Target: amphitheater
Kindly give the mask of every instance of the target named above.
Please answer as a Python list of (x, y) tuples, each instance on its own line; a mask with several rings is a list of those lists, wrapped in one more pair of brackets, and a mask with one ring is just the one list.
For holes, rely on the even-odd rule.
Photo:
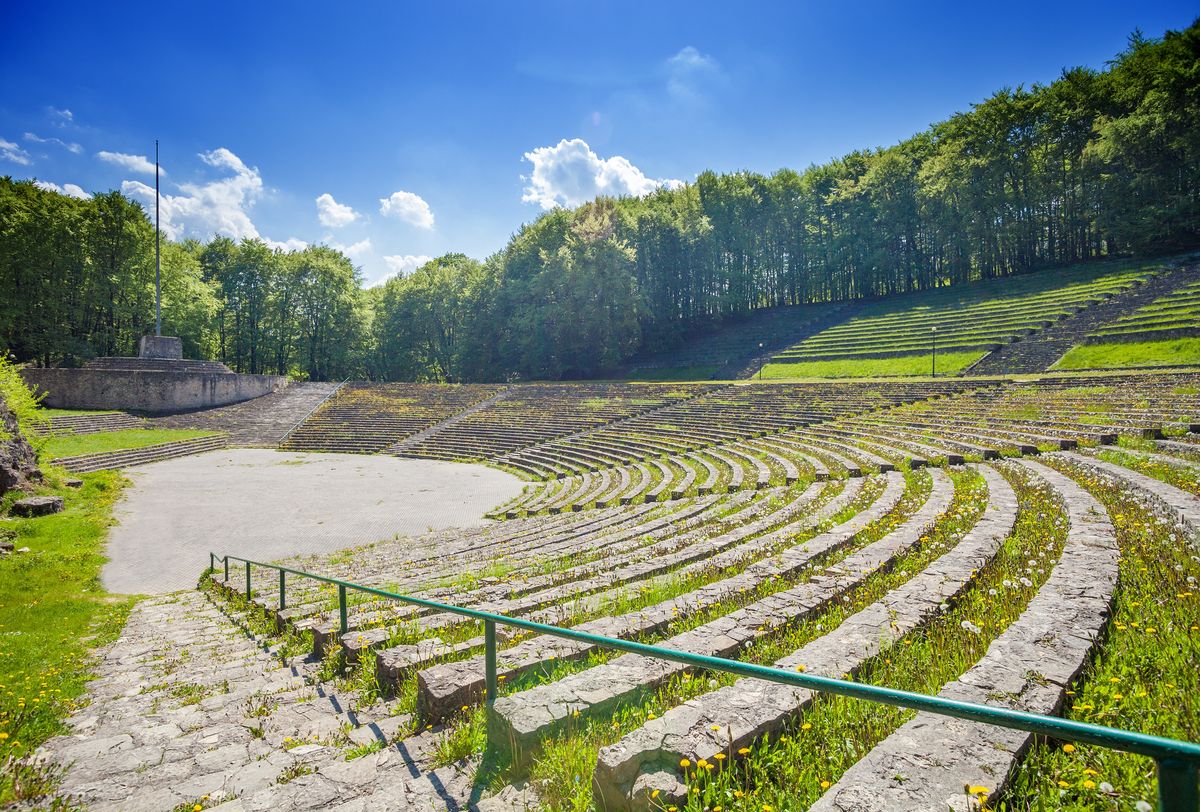
[[(744, 380), (482, 384), (304, 383), (247, 404), (148, 421), (214, 431), (210, 437), (66, 464), (82, 471), (247, 446), (299, 453), (360, 454), (487, 465), (521, 480), (520, 492), (475, 527), (398, 535), (338, 550), (251, 564), (237, 538), (217, 538), (191, 562), (200, 586), (140, 601), (120, 639), (104, 652), (87, 704), (41, 753), (68, 768), (61, 792), (92, 809), (582, 809), (619, 810), (1150, 809), (1156, 800), (1156, 764), (1148, 758), (943, 715), (908, 710), (606, 647), (583, 635), (568, 639), (498, 623), (490, 650), (485, 622), (443, 608), (443, 604), (677, 651), (1098, 724), (1142, 718), (1148, 730), (1179, 708), (1166, 732), (1196, 730), (1195, 703), (1176, 700), (1200, 690), (1200, 370), (1069, 372), (1048, 369), (1066, 349), (1093, 336), (1193, 328), (1177, 312), (1195, 294), (1195, 266), (1069, 280), (1054, 290), (1017, 288), (1004, 308), (945, 295), (922, 320), (897, 318), (879, 304), (773, 318), (775, 342), (760, 359), (708, 352), (643, 365), (741, 367)], [(755, 365), (921, 352), (930, 324), (941, 325), (946, 349), (976, 354), (957, 375), (886, 379), (757, 381)], [(60, 429), (84, 432), (142, 425), (144, 419), (122, 414), (57, 418)], [(496, 662), (494, 692), (486, 679), (489, 656)]]

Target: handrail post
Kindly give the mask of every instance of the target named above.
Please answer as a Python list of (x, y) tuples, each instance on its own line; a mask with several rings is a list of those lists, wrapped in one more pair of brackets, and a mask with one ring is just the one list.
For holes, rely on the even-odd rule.
[(224, 569), (224, 580), (227, 584), (229, 580), (229, 558), (227, 554), (223, 559)]
[(1196, 763), (1175, 759), (1157, 759), (1158, 777), (1158, 799), (1160, 812), (1196, 812), (1200, 807), (1200, 770)]
[(344, 584), (338, 584), (338, 593), (340, 620), (340, 630), (342, 634), (346, 634), (348, 630), (347, 605), (347, 599), (346, 588)]
[(497, 668), (496, 645), (496, 623), (492, 620), (484, 620), (485, 632), (485, 682), (486, 686), (485, 699), (489, 704), (497, 698)]
[(278, 570), (279, 578), (279, 608), (281, 611), (286, 608), (285, 589), (286, 589), (285, 582), (285, 578), (286, 572), (282, 569)]
[(251, 566), (249, 562), (246, 562), (245, 567), (245, 595), (248, 602), (251, 598)]
[(215, 554), (210, 551), (210, 562), (209, 571), (215, 571)]

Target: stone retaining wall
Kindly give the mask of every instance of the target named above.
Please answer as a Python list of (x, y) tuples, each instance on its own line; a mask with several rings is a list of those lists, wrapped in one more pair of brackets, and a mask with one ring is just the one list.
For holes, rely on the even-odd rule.
[(135, 370), (28, 368), (20, 370), (26, 384), (47, 395), (42, 405), (53, 408), (78, 409), (125, 409), (152, 414), (171, 413), (226, 405), (248, 400), (272, 393), (286, 386), (289, 380), (283, 376)]

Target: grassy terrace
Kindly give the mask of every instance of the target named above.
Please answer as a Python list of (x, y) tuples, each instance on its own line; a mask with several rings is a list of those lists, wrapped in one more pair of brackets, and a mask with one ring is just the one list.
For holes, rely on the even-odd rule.
[(167, 442), (211, 436), (214, 432), (192, 429), (130, 429), (79, 435), (51, 436), (45, 439), (41, 452), (44, 459), (55, 459), (113, 451), (141, 448)]
[(1200, 337), (1192, 338), (1185, 337), (1166, 340), (1132, 341), (1080, 345), (1072, 348), (1054, 365), (1053, 370), (1113, 369), (1147, 367), (1191, 366), (1200, 364)]
[[(1153, 272), (1155, 266), (1106, 263), (1102, 265), (1072, 267), (1054, 273), (990, 280), (974, 284), (886, 298), (866, 304), (855, 317), (822, 331), (776, 355), (763, 376), (777, 377), (810, 375), (851, 376), (874, 374), (912, 374), (926, 371), (936, 328), (940, 371), (953, 372), (965, 367), (989, 350), (1039, 329), (1104, 297), (1121, 292)], [(878, 358), (895, 361), (891, 366)]]
[(1091, 338), (1098, 342), (1109, 338), (1122, 341), (1134, 338), (1141, 340), (1153, 340), (1157, 334), (1182, 330), (1200, 333), (1200, 280), (1182, 286), (1169, 294), (1161, 297), (1093, 333)]
[[(931, 352), (898, 357), (861, 359), (853, 358), (815, 361), (789, 362), (774, 361), (763, 368), (762, 379), (837, 378), (902, 377), (929, 376), (933, 370), (934, 359)], [(947, 375), (959, 372), (982, 358), (985, 352), (981, 350), (961, 352), (944, 352), (939, 351), (936, 358), (936, 370), (939, 375)]]

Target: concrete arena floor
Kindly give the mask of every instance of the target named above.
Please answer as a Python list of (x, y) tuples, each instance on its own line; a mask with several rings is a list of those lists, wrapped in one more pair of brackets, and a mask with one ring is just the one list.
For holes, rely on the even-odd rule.
[(483, 513), (516, 496), (525, 484), (512, 475), (479, 465), (367, 455), (281, 452), (263, 449), (226, 449), (128, 469), (125, 473), (132, 481), (115, 511), (117, 523), (110, 532), (102, 578), (105, 588), (114, 593), (161, 593), (192, 587), (207, 564), (209, 550), (268, 561), (291, 555), (327, 552), (392, 537), (484, 524)]

